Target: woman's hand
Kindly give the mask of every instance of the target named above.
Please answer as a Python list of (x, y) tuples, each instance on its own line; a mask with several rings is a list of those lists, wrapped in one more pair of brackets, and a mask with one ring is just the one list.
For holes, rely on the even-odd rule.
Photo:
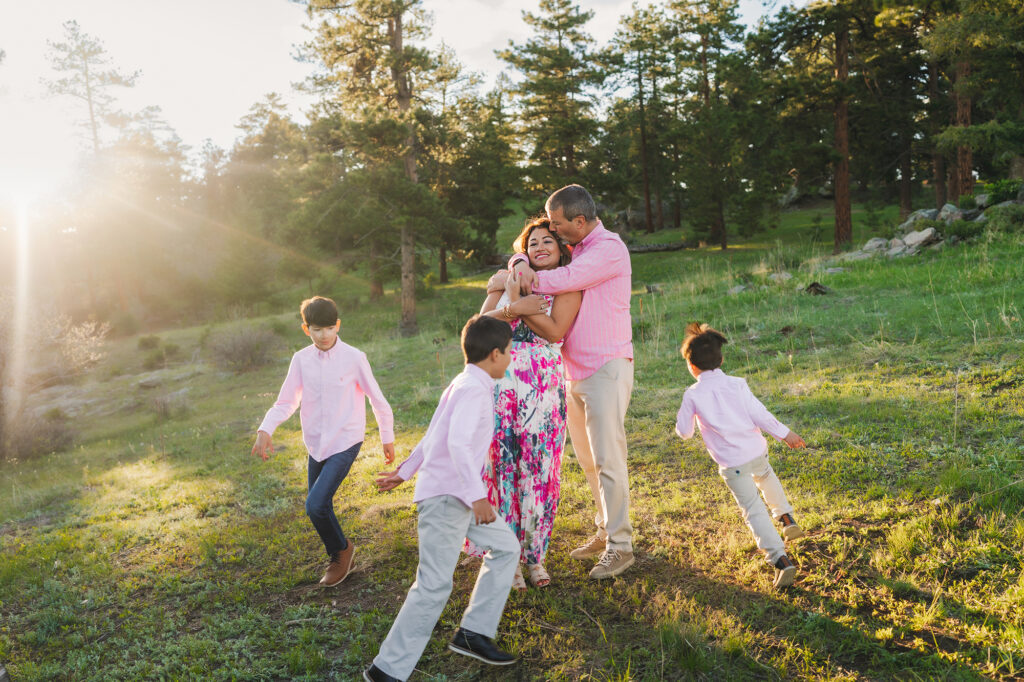
[(549, 306), (547, 300), (542, 296), (533, 294), (521, 298), (511, 306), (512, 312), (519, 316), (527, 316), (541, 314), (546, 314)]

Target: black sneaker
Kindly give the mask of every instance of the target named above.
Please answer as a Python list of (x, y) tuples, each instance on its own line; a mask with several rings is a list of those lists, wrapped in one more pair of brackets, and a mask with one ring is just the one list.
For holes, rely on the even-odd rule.
[(459, 627), (448, 647), (451, 651), (474, 658), (491, 665), (509, 665), (516, 662), (517, 658), (495, 646), (491, 639), (482, 635), (467, 630)]
[(805, 536), (805, 533), (800, 526), (796, 523), (791, 514), (787, 513), (780, 516), (778, 520), (783, 524), (783, 536), (786, 541), (794, 540)]
[(372, 665), (363, 672), (363, 677), (366, 682), (402, 682), (397, 678), (389, 675), (378, 668), (375, 665), (371, 664)]
[(785, 554), (775, 562), (775, 575), (773, 587), (777, 589), (781, 589), (792, 585), (795, 580), (797, 569), (796, 565)]

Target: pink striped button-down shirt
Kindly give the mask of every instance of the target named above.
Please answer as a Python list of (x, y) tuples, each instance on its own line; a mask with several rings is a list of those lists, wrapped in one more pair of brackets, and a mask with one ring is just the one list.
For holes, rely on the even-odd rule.
[(303, 440), (311, 457), (320, 462), (364, 440), (366, 427), (365, 402), (368, 397), (376, 419), (382, 444), (394, 442), (392, 411), (373, 375), (365, 354), (356, 348), (337, 340), (334, 346), (323, 352), (313, 344), (293, 354), (287, 375), (276, 402), (267, 413), (259, 429), (271, 435), (278, 426), (290, 417), (301, 404), (300, 418)]
[(494, 406), (494, 381), (489, 374), (474, 364), (467, 364), (463, 372), (456, 376), (443, 393), (424, 437), (398, 469), (398, 474), (405, 481), (419, 472), (414, 494), (414, 502), (441, 495), (453, 495), (469, 507), (476, 501), (487, 497), (483, 476), (483, 470), (495, 429)]
[(676, 433), (685, 440), (694, 434), (694, 422), (698, 424), (705, 444), (713, 460), (722, 467), (740, 466), (766, 453), (768, 449), (767, 441), (761, 433), (762, 429), (780, 441), (788, 435), (789, 429), (775, 418), (752, 393), (744, 379), (730, 376), (717, 369), (702, 371), (693, 385), (686, 390), (677, 416)]
[[(555, 295), (572, 291), (583, 291), (582, 303), (576, 319), (566, 335), (562, 348), (566, 376), (569, 380), (580, 381), (592, 375), (610, 360), (618, 358), (633, 359), (632, 324), (630, 312), (631, 280), (631, 265), (628, 249), (618, 235), (607, 230), (599, 220), (597, 226), (573, 248), (571, 263), (567, 266), (537, 272), (538, 282), (535, 292)], [(517, 253), (510, 262), (510, 266), (526, 256)]]

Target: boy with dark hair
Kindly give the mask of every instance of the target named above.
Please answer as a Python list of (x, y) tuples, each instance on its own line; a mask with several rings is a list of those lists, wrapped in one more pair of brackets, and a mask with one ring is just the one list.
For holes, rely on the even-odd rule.
[(453, 574), (466, 537), (486, 552), (468, 607), (448, 649), (493, 665), (508, 665), (515, 662), (515, 657), (499, 649), (493, 642), (520, 554), (519, 539), (496, 513), (487, 498), (483, 470), (494, 429), (494, 381), (504, 376), (510, 361), (511, 326), (493, 317), (474, 315), (462, 330), (462, 347), (467, 366), (446, 388), (423, 439), (396, 471), (380, 473), (377, 480), (379, 490), (389, 491), (419, 472), (414, 497), (418, 510), (419, 562), (416, 579), (372, 665), (363, 672), (367, 682), (384, 682), (407, 679), (412, 673), (449, 598), (452, 588)]
[[(788, 541), (805, 535), (792, 516), (793, 510), (767, 458), (768, 446), (761, 429), (794, 449), (805, 446), (803, 439), (778, 421), (751, 392), (744, 379), (727, 375), (719, 369), (722, 363), (722, 346), (728, 341), (722, 334), (706, 325), (694, 322), (688, 325), (681, 352), (697, 382), (686, 390), (677, 416), (676, 433), (685, 440), (693, 435), (696, 421), (712, 460), (719, 464), (719, 473), (731, 490), (747, 524), (767, 562), (775, 567), (774, 587), (780, 589), (793, 584), (797, 569), (786, 554), (784, 542), (771, 522), (772, 517), (783, 524), (783, 535)], [(771, 518), (765, 504), (771, 507)]]
[(303, 440), (308, 452), (308, 489), (306, 512), (324, 544), (330, 562), (320, 582), (324, 587), (335, 587), (346, 578), (352, 566), (354, 546), (344, 535), (334, 512), (333, 496), (347, 475), (364, 439), (366, 427), (365, 402), (368, 397), (378, 424), (385, 461), (390, 464), (394, 459), (393, 414), (376, 381), (364, 353), (338, 339), (340, 324), (336, 305), (330, 298), (316, 296), (301, 303), (300, 310), (303, 321), (302, 330), (314, 343), (294, 354), (277, 400), (260, 425), (252, 452), (265, 460), (273, 450), (272, 435), (275, 429), (299, 408)]

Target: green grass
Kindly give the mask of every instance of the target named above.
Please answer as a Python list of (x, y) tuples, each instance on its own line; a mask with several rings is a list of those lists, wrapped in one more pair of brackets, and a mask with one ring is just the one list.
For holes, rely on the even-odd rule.
[[(827, 275), (829, 244), (806, 240), (816, 208), (786, 213), (779, 228), (731, 248), (638, 255), (633, 258), (636, 385), (627, 421), (637, 567), (618, 580), (594, 585), (567, 552), (587, 536), (592, 512), (588, 488), (570, 453), (565, 459), (561, 503), (548, 563), (553, 587), (510, 596), (499, 640), (524, 660), (510, 670), (495, 671), (453, 656), (444, 647), (467, 602), (478, 563), (458, 568), (452, 599), (420, 664), (418, 679), (674, 680), (679, 679), (1010, 679), (1024, 675), (1024, 484), (1022, 478), (1024, 286), (1019, 282), (1024, 239), (1001, 236), (911, 259), (840, 264), (845, 271)], [(306, 343), (291, 314), (222, 324), (214, 331), (255, 325), (278, 331), (282, 343), (276, 364), (237, 376), (210, 364), (202, 327), (162, 332), (161, 339), (182, 349), (166, 368), (147, 372), (137, 337), (112, 342), (107, 359), (79, 384), (51, 389), (36, 399), (60, 405), (80, 433), (78, 447), (0, 468), (0, 659), (15, 679), (353, 679), (375, 654), (415, 574), (416, 542), (411, 485), (384, 496), (373, 491), (372, 476), (384, 466), (374, 428), (336, 500), (342, 524), (357, 546), (355, 574), (336, 590), (317, 589), (323, 551), (303, 512), (305, 464), (296, 417), (274, 434), (278, 452), (265, 464), (249, 456), (253, 430), (276, 394), (291, 351)], [(780, 595), (699, 439), (683, 443), (672, 434), (675, 412), (689, 379), (677, 351), (684, 324), (694, 319), (712, 323), (729, 337), (724, 370), (747, 378), (756, 395), (810, 444), (804, 452), (772, 447), (773, 462), (809, 535), (791, 550), (801, 572), (796, 587)], [(442, 388), (461, 367), (457, 331), (479, 304), (484, 274), (439, 287), (419, 303), (420, 335), (399, 339), (394, 294), (380, 306), (343, 314), (341, 338), (365, 350), (396, 413), (398, 452), (407, 453), (424, 432)], [(796, 291), (815, 280), (834, 293), (818, 297)], [(765, 276), (784, 268), (795, 278), (775, 285)], [(514, 236), (521, 218), (511, 216), (501, 234)], [(737, 296), (725, 293), (738, 282), (754, 286)], [(168, 399), (184, 389), (186, 399), (167, 410)]]

